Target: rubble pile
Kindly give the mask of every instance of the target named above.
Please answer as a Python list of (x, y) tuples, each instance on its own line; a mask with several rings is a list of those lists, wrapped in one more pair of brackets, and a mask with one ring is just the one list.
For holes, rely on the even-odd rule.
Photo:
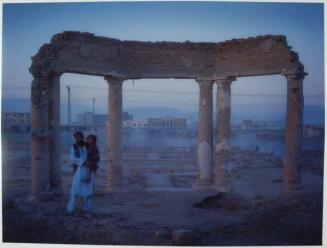
[(247, 203), (249, 202), (244, 199), (238, 194), (234, 193), (220, 192), (220, 193), (207, 197), (200, 202), (193, 204), (193, 207), (200, 208), (215, 210), (219, 210), (223, 209), (232, 211), (237, 210), (241, 208), (248, 208), (249, 204)]
[(260, 234), (261, 233), (284, 233), (285, 237), (292, 239), (295, 243), (297, 239), (299, 244), (321, 244), (322, 212), (322, 202), (323, 196), (322, 192), (317, 192), (307, 193), (301, 192), (303, 193), (295, 193), (283, 195), (275, 198), (263, 199), (255, 201), (252, 206), (247, 215), (244, 225), (248, 227), (247, 232)]

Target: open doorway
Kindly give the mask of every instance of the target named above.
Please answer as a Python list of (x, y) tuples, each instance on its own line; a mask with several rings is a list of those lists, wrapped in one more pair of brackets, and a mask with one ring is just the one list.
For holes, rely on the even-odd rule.
[(123, 156), (124, 176), (129, 183), (134, 184), (147, 190), (191, 190), (198, 173), (196, 151), (197, 147), (198, 105), (198, 85), (194, 80), (186, 79), (144, 79), (140, 80), (128, 80), (123, 83), (123, 110), (131, 116), (133, 120), (124, 120), (123, 123)]
[[(198, 85), (194, 80), (154, 79), (144, 79), (140, 80), (126, 80), (123, 84), (123, 114), (122, 118), (123, 132), (123, 170), (124, 180), (131, 186), (152, 190), (191, 190), (198, 173), (196, 151), (197, 147), (198, 91)], [(97, 190), (105, 190), (107, 185), (108, 149), (107, 150), (108, 135), (107, 128), (108, 122), (103, 120), (108, 120), (108, 83), (101, 77), (72, 74), (64, 74), (61, 78), (61, 120), (62, 130), (61, 134), (62, 154), (62, 171), (65, 176), (73, 173), (69, 163), (69, 150), (73, 142), (73, 133), (80, 129), (85, 135), (92, 134), (97, 135), (101, 158), (100, 168), (97, 174)], [(64, 192), (68, 190), (71, 182), (70, 176), (62, 178)]]
[(287, 83), (284, 77), (277, 75), (271, 76), (262, 76), (238, 78), (232, 85), (231, 124), (231, 177), (234, 190), (239, 193), (245, 196), (258, 198), (270, 195), (278, 195), (282, 189), (283, 157), (285, 149), (285, 136)]
[(60, 97), (61, 141), (61, 157), (62, 161), (61, 165), (62, 177), (62, 188), (65, 193), (69, 192), (72, 181), (73, 171), (70, 160), (70, 150), (74, 141), (73, 134), (77, 131), (82, 131), (85, 138), (90, 134), (94, 134), (97, 138), (97, 143), (100, 154), (99, 170), (97, 172), (97, 190), (105, 190), (107, 182), (107, 133), (108, 111), (108, 85), (103, 77), (68, 73), (64, 73), (60, 79)]

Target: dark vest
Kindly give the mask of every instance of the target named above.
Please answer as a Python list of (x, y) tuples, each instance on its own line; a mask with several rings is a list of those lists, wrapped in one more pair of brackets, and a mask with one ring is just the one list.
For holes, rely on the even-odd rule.
[(83, 146), (79, 146), (78, 144), (73, 144), (74, 151), (75, 153), (75, 157), (81, 158), (80, 157), (80, 151), (79, 147), (84, 148), (85, 147), (85, 143)]

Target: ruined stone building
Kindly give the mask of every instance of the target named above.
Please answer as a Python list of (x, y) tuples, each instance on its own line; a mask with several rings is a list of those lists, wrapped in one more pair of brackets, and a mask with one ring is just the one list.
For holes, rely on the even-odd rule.
[[(71, 32), (63, 32), (53, 36), (50, 43), (44, 44), (33, 58), (30, 70), (34, 78), (31, 91), (32, 151), (32, 195), (38, 198), (43, 192), (61, 189), (60, 128), (60, 78), (63, 73), (73, 73), (102, 76), (109, 84), (108, 100), (109, 112), (108, 135), (108, 190), (120, 189), (122, 182), (122, 84), (127, 79), (159, 78), (192, 79), (199, 84), (199, 132), (198, 153), (199, 179), (195, 185), (195, 189), (214, 189), (218, 191), (230, 191), (229, 166), (230, 142), (231, 84), (239, 77), (280, 74), (284, 75), (287, 86), (286, 148), (284, 160), (284, 189), (297, 189), (300, 185), (300, 173), (299, 162), (302, 141), (303, 99), (303, 80), (306, 74), (297, 54), (293, 52), (284, 35), (268, 35), (215, 43), (201, 42), (155, 42), (123, 41), (111, 38), (99, 37), (89, 33)], [(213, 103), (212, 95), (213, 84), (217, 84), (217, 102)], [(217, 107), (216, 120), (217, 126), (213, 127), (213, 104)], [(216, 132), (217, 141), (213, 145), (213, 132)], [(217, 161), (212, 160), (214, 152)]]

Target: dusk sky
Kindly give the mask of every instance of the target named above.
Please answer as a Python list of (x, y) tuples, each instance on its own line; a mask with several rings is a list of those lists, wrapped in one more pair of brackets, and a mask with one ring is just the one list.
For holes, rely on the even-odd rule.
[[(300, 59), (309, 74), (304, 81), (305, 105), (323, 106), (324, 101), (324, 79), (323, 4), (299, 3), (287, 4), (283, 3), (189, 2), (141, 2), (135, 3), (115, 2), (103, 2), (101, 3), (71, 3), (3, 4), (3, 101), (11, 104), (11, 110), (20, 111), (29, 109), (19, 104), (30, 98), (30, 88), (32, 77), (28, 70), (31, 63), (31, 56), (35, 55), (42, 44), (49, 42), (54, 34), (69, 30), (94, 33), (96, 35), (116, 38), (124, 40), (155, 41), (204, 41), (217, 42), (235, 38), (245, 38), (253, 36), (269, 34), (282, 34), (287, 36), (288, 42), (299, 55)], [(194, 80), (152, 79), (151, 80), (124, 81), (124, 108), (148, 106), (169, 106), (185, 112), (198, 112), (198, 87)], [(232, 84), (232, 111), (252, 110), (277, 111), (284, 111), (286, 104), (286, 97), (241, 97), (236, 94), (269, 94), (286, 95), (286, 81), (284, 77), (277, 75), (267, 76), (240, 78)], [(61, 101), (63, 121), (66, 115), (67, 94), (65, 84), (72, 87), (73, 114), (92, 109), (92, 98), (96, 96), (96, 112), (107, 113), (107, 83), (100, 77), (71, 74), (64, 74), (61, 78)], [(191, 92), (195, 94), (180, 94), (149, 92), (136, 92), (134, 90)]]

